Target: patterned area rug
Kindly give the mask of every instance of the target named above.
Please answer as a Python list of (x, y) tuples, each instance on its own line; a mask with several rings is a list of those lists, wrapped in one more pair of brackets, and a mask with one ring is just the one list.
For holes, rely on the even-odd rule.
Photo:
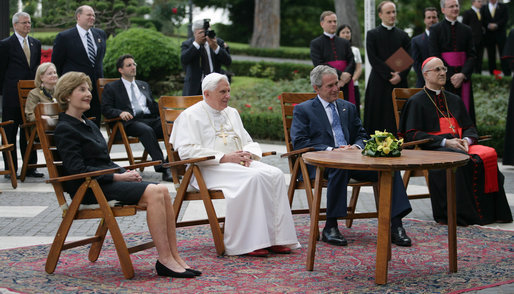
[[(361, 293), (442, 293), (461, 292), (514, 282), (514, 233), (471, 226), (458, 228), (458, 272), (452, 275), (448, 271), (447, 228), (432, 222), (405, 220), (404, 224), (413, 241), (413, 247), (404, 248), (393, 245), (387, 285), (377, 286), (374, 282), (377, 220), (356, 220), (352, 229), (340, 228), (350, 243), (347, 247), (337, 247), (318, 242), (314, 272), (305, 271), (306, 249), (310, 219), (306, 216), (295, 216), (298, 238), (303, 247), (289, 255), (272, 255), (267, 258), (255, 258), (243, 256), (231, 257), (217, 257), (208, 226), (203, 226), (178, 229), (180, 253), (192, 267), (202, 270), (205, 274), (194, 279), (161, 278), (156, 275), (154, 268), (156, 257), (155, 248), (132, 255), (136, 276), (130, 280), (124, 280), (113, 245), (108, 240), (98, 261), (94, 263), (87, 261), (87, 248), (77, 248), (66, 251), (62, 254), (55, 273), (50, 275), (45, 273), (44, 268), (49, 246), (36, 246), (0, 251), (0, 288), (23, 293), (114, 293), (200, 293), (211, 292), (234, 293), (279, 292), (311, 293), (330, 292)], [(149, 233), (126, 234), (128, 244), (149, 239)]]

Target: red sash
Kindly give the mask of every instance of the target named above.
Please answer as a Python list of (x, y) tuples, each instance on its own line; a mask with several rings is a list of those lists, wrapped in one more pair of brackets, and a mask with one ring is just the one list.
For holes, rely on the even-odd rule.
[[(347, 64), (346, 60), (334, 60), (336, 61), (331, 61), (327, 62), (328, 65), (342, 72), (344, 71), (347, 65)], [(351, 80), (348, 83), (348, 91), (349, 97), (345, 97), (347, 100), (355, 105), (356, 104), (355, 97), (355, 89), (353, 79), (349, 79)]]
[[(497, 154), (494, 148), (489, 147), (481, 145), (470, 145), (469, 148), (468, 154), (475, 154), (479, 156), (483, 162), (484, 166), (484, 173), (485, 177), (484, 182), (484, 192), (487, 193), (497, 192), (499, 190), (497, 176)], [(458, 124), (455, 118), (451, 117), (449, 122), (447, 118), (441, 117), (439, 119), (440, 127), (440, 131), (436, 132), (428, 132), (433, 135), (449, 134), (455, 134), (453, 130), (450, 127), (450, 121), (453, 126), (456, 132), (459, 136), (459, 138), (462, 138), (462, 128)]]
[[(458, 52), (443, 52), (441, 55), (443, 59), (449, 66), (454, 67), (461, 67), (465, 64), (466, 58), (466, 54), (463, 50)], [(471, 94), (471, 84), (470, 80), (462, 82), (461, 89), (461, 98), (463, 101), (468, 112), (469, 113)]]

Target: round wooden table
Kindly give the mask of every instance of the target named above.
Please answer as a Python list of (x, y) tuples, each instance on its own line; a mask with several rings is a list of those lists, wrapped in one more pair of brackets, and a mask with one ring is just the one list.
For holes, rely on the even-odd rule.
[(391, 201), (394, 171), (405, 170), (447, 169), (448, 240), (449, 244), (449, 262), (450, 272), (457, 272), (456, 210), (455, 185), (455, 169), (466, 164), (470, 156), (460, 153), (452, 152), (414, 150), (403, 150), (401, 157), (373, 157), (363, 156), (360, 150), (347, 150), (342, 152), (332, 151), (308, 152), (302, 156), (305, 163), (316, 166), (316, 173), (313, 203), (310, 217), (311, 221), (306, 270), (312, 271), (315, 257), (321, 195), (324, 168), (332, 168), (358, 170), (374, 170), (379, 172), (379, 201), (376, 264), (375, 283), (380, 284), (387, 284), (388, 261), (391, 257), (391, 234), (390, 230), (391, 208)]

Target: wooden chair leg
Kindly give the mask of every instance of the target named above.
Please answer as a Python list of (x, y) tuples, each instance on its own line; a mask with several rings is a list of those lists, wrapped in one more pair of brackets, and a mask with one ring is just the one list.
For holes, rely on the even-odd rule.
[(79, 188), (75, 194), (74, 198), (71, 203), (58, 229), (53, 242), (50, 248), (48, 256), (45, 267), (45, 271), (50, 274), (54, 272), (58, 262), (61, 252), (62, 252), (64, 243), (69, 232), (69, 230), (78, 211), (79, 205), (83, 198), (89, 184), (89, 181), (85, 181)]
[(299, 160), (301, 160), (302, 159), (297, 159), (295, 162), (291, 176), (291, 178), (288, 190), (288, 196), (290, 207), (291, 209), (293, 205), (293, 201), (295, 190), (296, 190), (298, 173), (299, 169)]
[[(35, 139), (36, 130), (34, 128), (31, 132), (29, 139), (27, 141), (27, 147), (23, 156), (23, 161), (22, 168), (20, 174), (20, 179), (23, 183), (24, 182), (28, 169), (31, 152), (32, 152)], [(23, 133), (26, 130), (22, 130)]]
[(88, 257), (91, 262), (95, 262), (98, 258), (100, 254), (105, 238), (108, 228), (104, 219), (101, 219), (99, 225), (95, 234), (95, 237), (99, 237), (99, 240), (92, 243), (90, 248)]
[(197, 165), (193, 166), (193, 171), (199, 187), (201, 196), (202, 197), (207, 214), (213, 237), (216, 249), (218, 255), (222, 256), (225, 250), (223, 236), (214, 207), (207, 188), (199, 169)]
[(357, 202), (359, 196), (360, 190), (360, 186), (354, 186), (352, 190), (352, 194), (348, 208), (348, 213), (346, 221), (346, 224), (347, 228), (351, 228), (353, 221), (356, 208)]
[[(148, 155), (149, 155), (147, 150), (145, 148), (144, 150), (141, 158), (141, 162), (146, 162), (148, 159)], [(140, 167), (142, 168), (139, 168), (142, 173), (144, 171), (144, 167)]]
[(3, 154), (5, 159), (6, 158), (7, 158), (7, 162), (10, 173), (11, 179), (11, 184), (14, 189), (18, 188), (17, 187), (17, 182), (16, 173), (14, 169), (14, 164), (11, 152), (9, 151), (7, 151)]
[(408, 185), (411, 177), (411, 175), (413, 171), (411, 170), (406, 170), (405, 172), (404, 170), (403, 181), (404, 186), (406, 189)]
[(91, 183), (91, 187), (104, 216), (104, 220), (113, 240), (123, 273), (126, 279), (131, 279), (134, 275), (134, 271), (129, 252), (126, 244), (120, 229), (112, 211), (108, 204), (102, 191), (100, 187), (96, 181)]
[(377, 212), (379, 211), (379, 188), (378, 183), (377, 183), (372, 186), (373, 188), (374, 197), (375, 201), (375, 204)]

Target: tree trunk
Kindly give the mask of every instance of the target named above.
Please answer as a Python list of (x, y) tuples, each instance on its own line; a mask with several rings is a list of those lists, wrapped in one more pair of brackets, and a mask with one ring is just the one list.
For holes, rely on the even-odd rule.
[(352, 32), (352, 45), (358, 47), (362, 47), (361, 31), (357, 15), (355, 0), (334, 0), (335, 7), (335, 11), (337, 16), (338, 22), (338, 26), (342, 24), (347, 24), (351, 26)]
[(280, 0), (255, 0), (254, 17), (254, 23), (253, 32), (250, 44), (251, 47), (266, 48), (278, 48), (280, 44)]

